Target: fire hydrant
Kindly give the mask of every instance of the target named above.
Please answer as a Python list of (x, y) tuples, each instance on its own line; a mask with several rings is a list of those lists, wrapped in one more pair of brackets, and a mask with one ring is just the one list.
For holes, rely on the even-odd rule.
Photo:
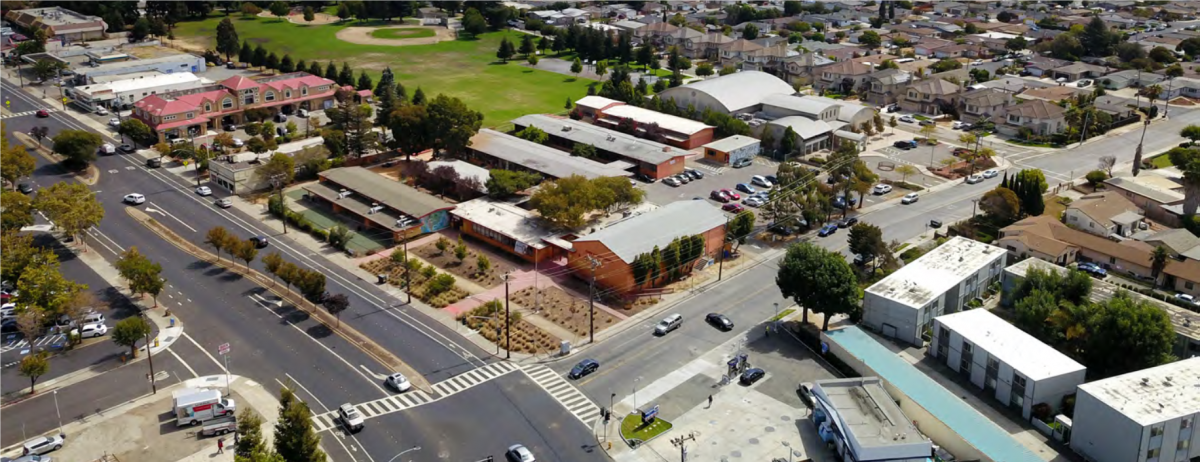
[(156, 337), (154, 340), (154, 345), (155, 347), (159, 347), (159, 339)]

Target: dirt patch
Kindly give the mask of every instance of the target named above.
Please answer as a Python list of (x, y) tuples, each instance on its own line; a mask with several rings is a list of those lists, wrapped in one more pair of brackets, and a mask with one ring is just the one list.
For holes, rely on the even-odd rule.
[[(449, 41), (456, 40), (453, 31), (447, 28), (439, 26), (428, 26), (398, 25), (387, 27), (347, 27), (337, 33), (336, 37), (341, 40), (352, 43), (366, 45), (401, 46), (424, 45), (436, 44), (442, 41)], [(435, 31), (435, 36), (431, 37), (388, 39), (376, 38), (371, 35), (375, 30), (393, 28), (429, 29)]]
[[(560, 288), (556, 287), (541, 289), (539, 300), (535, 300), (535, 288), (529, 288), (523, 289), (513, 294), (512, 301), (532, 311), (536, 309), (538, 315), (565, 328), (575, 334), (580, 336), (589, 335), (589, 305), (587, 300), (572, 296)], [(618, 319), (602, 309), (596, 309), (594, 314), (596, 330), (598, 332), (617, 323)]]
[(342, 20), (336, 16), (323, 13), (315, 13), (313, 21), (305, 21), (303, 15), (291, 15), (287, 18), (291, 23), (302, 25), (324, 25), (338, 22)]
[(478, 272), (478, 262), (480, 254), (468, 248), (468, 253), (465, 259), (460, 262), (455, 254), (455, 247), (459, 244), (447, 240), (447, 246), (444, 252), (439, 251), (435, 242), (413, 250), (414, 254), (456, 276), (470, 280), (487, 290), (503, 283), (503, 275), (516, 269), (513, 265), (500, 258), (487, 258), (492, 267), (485, 273)]
[(481, 336), (505, 349), (510, 351), (531, 354), (555, 351), (560, 347), (560, 340), (547, 332), (523, 319), (520, 312), (510, 312), (512, 349), (508, 345), (509, 336), (504, 327), (504, 313), (503, 304), (497, 300), (493, 300), (478, 307), (460, 316), (459, 321), (470, 328), (478, 331)]
[(438, 292), (431, 289), (429, 282), (437, 273), (436, 268), (431, 265), (425, 265), (413, 257), (406, 266), (393, 262), (388, 258), (382, 258), (362, 263), (359, 267), (375, 275), (388, 274), (388, 283), (394, 286), (403, 288), (406, 282), (405, 273), (411, 268), (410, 282), (412, 288), (411, 292), (413, 296), (437, 308), (443, 308), (468, 297), (470, 293), (456, 284), (448, 290)]

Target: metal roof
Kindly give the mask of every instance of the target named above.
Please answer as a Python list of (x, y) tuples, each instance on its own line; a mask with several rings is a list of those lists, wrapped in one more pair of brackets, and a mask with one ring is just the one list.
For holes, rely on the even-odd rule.
[[(698, 92), (707, 94), (721, 104), (727, 112), (736, 112), (762, 103), (763, 99), (770, 95), (781, 93), (786, 95), (795, 93), (793, 87), (777, 77), (767, 73), (758, 71), (742, 71), (728, 75), (696, 82), (666, 90), (660, 96), (664, 101), (691, 92)], [(680, 101), (684, 98), (675, 98)]]
[(583, 158), (572, 156), (568, 153), (489, 129), (481, 129), (471, 140), (469, 149), (555, 178), (562, 178), (574, 175), (580, 175), (588, 178), (611, 177), (630, 177), (630, 172)]
[(589, 144), (601, 150), (646, 163), (658, 165), (668, 162), (675, 158), (688, 155), (686, 151), (663, 144), (635, 137), (625, 133), (570, 119), (550, 116), (542, 114), (530, 114), (513, 120), (514, 125), (521, 127), (535, 126), (552, 136), (566, 139), (576, 143)]
[(579, 238), (574, 242), (597, 241), (604, 245), (614, 254), (631, 265), (637, 255), (648, 252), (655, 247), (664, 248), (677, 237), (701, 234), (726, 224), (726, 215), (719, 209), (706, 201), (688, 201), (673, 202), (656, 210), (614, 224), (597, 232)]
[(935, 317), (935, 321), (939, 322), (945, 327), (957, 333), (977, 347), (987, 352), (990, 357), (1000, 360), (1031, 380), (1037, 381), (1085, 370), (1084, 366), (1015, 326), (986, 310), (979, 308)]
[(341, 167), (320, 172), (320, 176), (362, 196), (408, 215), (419, 218), (438, 210), (455, 208), (452, 205), (407, 185), (383, 176), (361, 167)]

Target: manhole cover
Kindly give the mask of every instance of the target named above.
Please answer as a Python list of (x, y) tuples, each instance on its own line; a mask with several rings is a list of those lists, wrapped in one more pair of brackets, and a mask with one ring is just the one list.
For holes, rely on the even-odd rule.
[(755, 445), (759, 444), (759, 440), (756, 438), (751, 438), (747, 441), (751, 444), (755, 444)]
[(781, 419), (782, 421), (789, 422), (793, 420), (790, 416), (784, 415), (786, 416), (782, 416)]
[(771, 426), (764, 427), (766, 432), (774, 432), (775, 430), (775, 428)]

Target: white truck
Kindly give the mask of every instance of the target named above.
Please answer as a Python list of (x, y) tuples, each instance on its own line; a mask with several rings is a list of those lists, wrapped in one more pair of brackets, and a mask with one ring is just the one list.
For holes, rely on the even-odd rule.
[(218, 390), (197, 390), (197, 392), (174, 396), (173, 404), (178, 426), (190, 425), (194, 426), (206, 421), (219, 417), (236, 415), (235, 400), (223, 398)]

